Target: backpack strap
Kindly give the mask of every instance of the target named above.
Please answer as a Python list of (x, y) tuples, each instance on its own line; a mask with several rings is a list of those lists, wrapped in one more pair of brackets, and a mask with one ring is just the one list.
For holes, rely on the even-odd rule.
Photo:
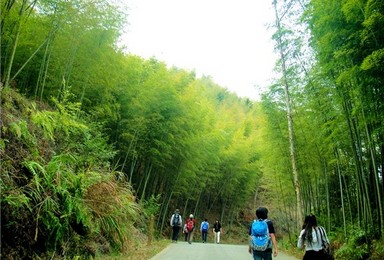
[(267, 224), (267, 232), (269, 235), (270, 236), (269, 228), (268, 223), (269, 222), (272, 220), (266, 219), (262, 220)]
[(321, 226), (319, 226), (318, 229), (319, 230), (322, 244), (323, 248), (324, 247), (329, 244), (327, 240), (327, 236), (326, 236), (324, 228)]

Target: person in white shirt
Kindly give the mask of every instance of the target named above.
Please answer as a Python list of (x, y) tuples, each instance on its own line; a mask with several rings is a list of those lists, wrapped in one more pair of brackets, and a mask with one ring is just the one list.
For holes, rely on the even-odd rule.
[(329, 240), (326, 233), (325, 229), (321, 226), (317, 226), (317, 221), (315, 216), (311, 214), (311, 215), (306, 216), (304, 221), (303, 228), (300, 233), (297, 244), (298, 248), (303, 249), (305, 246), (305, 252), (303, 260), (322, 260), (326, 258), (322, 249), (325, 244), (329, 245)]
[(173, 242), (177, 243), (180, 227), (182, 227), (182, 220), (179, 209), (176, 209), (170, 220), (170, 225), (172, 228), (172, 242)]

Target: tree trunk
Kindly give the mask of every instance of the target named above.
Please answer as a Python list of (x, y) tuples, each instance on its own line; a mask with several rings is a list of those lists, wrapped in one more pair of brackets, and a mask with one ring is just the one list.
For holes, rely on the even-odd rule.
[[(23, 0), (19, 12), (19, 18), (17, 22), (16, 29), (15, 37), (14, 38), (10, 57), (6, 65), (6, 67), (4, 71), (5, 73), (4, 83), (4, 87), (5, 89), (10, 86), (9, 85), (11, 80), (11, 73), (18, 43), (19, 38), (21, 31), (22, 26), (21, 25), (26, 11), (34, 6), (37, 1), (37, 0), (32, 1), (32, 2), (29, 6), (28, 4), (28, 0)], [(21, 69), (15, 74), (17, 75)]]
[(201, 198), (202, 190), (199, 194), (198, 199), (196, 202), (195, 207), (193, 213), (193, 215), (196, 215), (197, 213), (198, 206)]
[(341, 173), (340, 168), (339, 161), (337, 161), (337, 170), (338, 174), (339, 182), (340, 193), (342, 209), (343, 221), (344, 236), (345, 240), (347, 238), (346, 221), (345, 211), (344, 200), (344, 193), (343, 189)]
[(11, 54), (8, 62), (4, 71), (5, 72), (4, 85), (4, 89), (8, 88), (10, 83), (10, 77), (13, 64), (14, 56), (15, 58), (16, 49), (18, 44), (18, 40), (21, 29), (21, 22), (19, 21), (17, 26), (17, 30), (14, 38), (13, 43)]
[(189, 198), (187, 198), (185, 202), (184, 209), (183, 208), (183, 213), (182, 213), (184, 217), (184, 219), (188, 218), (189, 214), (187, 213), (186, 212), (188, 206)]
[(44, 100), (43, 99), (43, 95), (45, 87), (46, 80), (48, 73), (49, 64), (52, 51), (51, 50), (49, 47), (50, 45), (50, 41), (47, 42), (48, 55), (47, 59), (45, 63), (45, 69), (44, 71), (42, 84), (40, 96), (40, 101)]
[[(324, 161), (324, 167), (325, 185), (326, 194), (327, 210), (327, 228), (330, 232), (331, 224), (330, 205), (329, 192), (329, 186), (328, 175), (326, 163)], [(343, 208), (343, 215), (344, 213), (344, 206)], [(342, 202), (343, 204), (343, 199)]]
[(286, 59), (283, 48), (281, 36), (282, 29), (281, 27), (280, 20), (277, 9), (277, 2), (278, 1), (274, 0), (274, 5), (276, 22), (277, 30), (278, 30), (277, 45), (280, 54), (283, 77), (283, 81), (285, 93), (285, 99), (287, 111), (288, 129), (289, 133), (290, 153), (293, 177), (296, 196), (297, 229), (301, 229), (302, 213), (302, 207), (300, 189), (297, 166), (296, 163), (296, 156), (294, 135), (293, 122), (291, 109), (291, 105), (289, 87), (287, 79)]
[(168, 212), (169, 204), (171, 200), (173, 193), (173, 191), (171, 191), (169, 196), (164, 210), (163, 211), (162, 217), (159, 219), (162, 219), (162, 221), (160, 229), (160, 235), (163, 231), (163, 230), (165, 222), (168, 218), (167, 216)]
[(146, 193), (145, 195), (147, 185), (152, 171), (152, 163), (147, 171), (145, 178), (144, 185), (142, 192), (141, 199), (140, 197), (140, 202), (143, 203), (145, 199), (146, 195)]
[(364, 111), (364, 109), (362, 109), (363, 118), (366, 134), (368, 141), (368, 145), (371, 158), (372, 165), (374, 177), (374, 183), (376, 191), (375, 195), (376, 195), (378, 207), (378, 220), (380, 227), (380, 233), (383, 234), (384, 232), (384, 221), (382, 201), (382, 196), (380, 191), (379, 174), (377, 171), (375, 151), (373, 147), (375, 147), (370, 137), (370, 132), (368, 128)]

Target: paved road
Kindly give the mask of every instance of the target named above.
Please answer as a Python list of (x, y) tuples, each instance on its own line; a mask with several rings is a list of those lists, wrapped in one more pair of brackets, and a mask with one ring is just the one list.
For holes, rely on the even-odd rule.
[[(188, 243), (179, 241), (178, 243), (174, 243), (170, 245), (150, 260), (171, 260), (175, 259), (180, 260), (205, 260), (209, 259), (216, 260), (237, 260), (244, 259), (253, 260), (252, 256), (248, 252), (248, 246), (244, 245), (229, 245), (225, 244), (201, 243), (196, 243), (188, 244)], [(272, 259), (281, 260), (298, 260), (295, 257), (287, 255), (283, 253), (279, 253), (279, 255)]]

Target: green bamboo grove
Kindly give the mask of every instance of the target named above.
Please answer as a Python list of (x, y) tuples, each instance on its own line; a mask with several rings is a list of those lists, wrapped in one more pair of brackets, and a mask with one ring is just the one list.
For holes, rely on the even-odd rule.
[[(0, 115), (1, 258), (94, 256), (130, 251), (146, 237), (166, 237), (169, 233), (169, 218), (175, 208), (179, 208), (184, 218), (191, 213), (199, 219), (206, 217), (219, 218), (241, 244), (246, 236), (246, 223), (252, 220), (256, 206), (267, 206), (278, 230), (278, 239), (293, 249), (305, 214), (314, 213), (330, 235), (337, 259), (379, 259), (383, 258), (384, 206), (383, 202), (384, 124), (384, 2), (371, 0), (354, 0), (270, 1), (275, 11), (275, 22), (271, 27), (278, 57), (276, 64), (276, 78), (260, 100), (241, 98), (215, 83), (209, 76), (196, 77), (195, 72), (168, 66), (164, 62), (127, 54), (119, 44), (119, 39), (129, 19), (129, 12), (117, 1), (93, 0), (1, 0)], [(148, 219), (154, 220), (148, 229)]]

